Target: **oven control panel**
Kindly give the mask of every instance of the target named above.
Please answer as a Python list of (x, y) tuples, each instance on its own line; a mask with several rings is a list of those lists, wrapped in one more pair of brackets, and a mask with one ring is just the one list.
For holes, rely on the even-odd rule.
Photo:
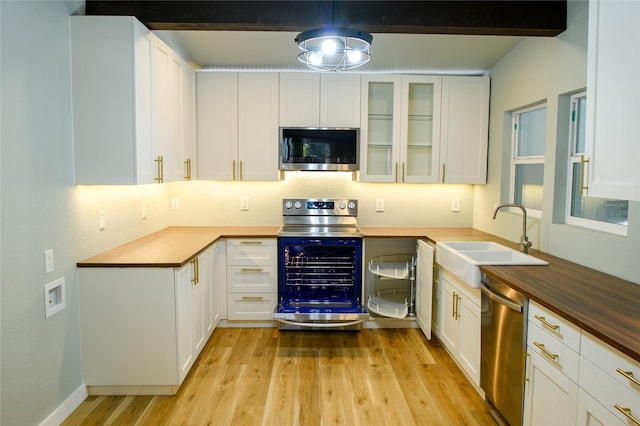
[(296, 215), (307, 216), (357, 216), (357, 200), (349, 199), (283, 199), (283, 215), (288, 216)]

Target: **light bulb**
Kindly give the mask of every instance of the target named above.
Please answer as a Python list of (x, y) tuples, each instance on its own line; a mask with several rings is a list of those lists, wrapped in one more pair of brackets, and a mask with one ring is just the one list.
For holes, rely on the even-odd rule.
[(327, 55), (331, 55), (334, 54), (337, 48), (336, 42), (332, 39), (326, 39), (322, 44), (322, 52)]
[(322, 51), (314, 51), (309, 54), (308, 58), (310, 63), (314, 65), (319, 65), (322, 63), (323, 57), (324, 56)]
[(362, 55), (360, 50), (348, 50), (347, 55), (349, 62), (354, 63), (361, 61)]

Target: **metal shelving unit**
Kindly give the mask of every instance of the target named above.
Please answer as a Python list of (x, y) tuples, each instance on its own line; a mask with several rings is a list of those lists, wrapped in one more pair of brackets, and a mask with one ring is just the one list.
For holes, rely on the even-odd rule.
[[(409, 255), (383, 255), (371, 259), (368, 264), (368, 271), (376, 277), (372, 290), (368, 297), (367, 304), (368, 311), (379, 315), (392, 318), (403, 318), (415, 316), (415, 285), (416, 257)], [(392, 284), (388, 282), (392, 280), (396, 282)]]

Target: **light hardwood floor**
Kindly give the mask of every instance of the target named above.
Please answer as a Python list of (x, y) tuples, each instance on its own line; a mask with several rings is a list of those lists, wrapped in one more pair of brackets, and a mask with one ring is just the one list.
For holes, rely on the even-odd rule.
[(177, 394), (172, 396), (88, 397), (69, 417), (63, 425), (300, 425), (495, 425), (484, 403), (437, 340), (428, 341), (418, 329), (364, 329), (359, 332), (317, 331), (279, 331), (273, 328), (217, 328)]

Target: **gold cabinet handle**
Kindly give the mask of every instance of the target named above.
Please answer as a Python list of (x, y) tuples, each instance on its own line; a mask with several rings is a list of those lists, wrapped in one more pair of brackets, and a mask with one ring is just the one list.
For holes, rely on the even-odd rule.
[(445, 164), (442, 164), (442, 183), (445, 183)]
[[(584, 155), (581, 155), (580, 159), (579, 182), (579, 191), (580, 195), (582, 195), (584, 190), (588, 195), (588, 185), (584, 185), (584, 172), (585, 164), (589, 165), (589, 159), (585, 160)], [(589, 167), (587, 167), (587, 182), (588, 184), (589, 168)]]
[(452, 317), (455, 318), (456, 318), (456, 311), (455, 313), (456, 305), (456, 301), (457, 295), (454, 291), (453, 293), (452, 302)]
[(460, 319), (459, 308), (460, 296), (455, 292), (453, 294), (452, 313), (452, 317), (457, 320), (459, 317)]
[(157, 172), (157, 176), (154, 180), (159, 183), (163, 183), (163, 158), (162, 156), (158, 156), (154, 161), (156, 164)]
[(523, 363), (523, 371), (525, 371), (524, 383), (529, 382), (530, 378), (528, 377), (527, 376), (527, 368), (526, 370), (527, 365), (527, 361), (530, 356), (530, 354), (525, 351), (524, 350)]
[(406, 182), (405, 181), (405, 164), (403, 161), (402, 166), (402, 183)]
[(629, 371), (622, 370), (621, 368), (618, 368), (615, 370), (626, 378), (634, 383), (639, 386), (640, 386), (640, 380), (634, 377), (633, 372)]
[(263, 271), (263, 269), (261, 268), (242, 268), (241, 267), (240, 272), (245, 273), (259, 273)]
[(243, 162), (241, 159), (239, 162), (239, 175), (240, 179), (238, 180), (242, 181), (243, 179)]
[(548, 322), (545, 317), (537, 315), (534, 315), (535, 318), (539, 320), (542, 324), (549, 328), (550, 328), (555, 331), (558, 331), (559, 327), (559, 325), (554, 325)]
[(265, 297), (261, 296), (242, 296), (241, 300), (244, 301), (263, 301)]
[(559, 356), (558, 354), (554, 354), (549, 351), (549, 350), (545, 348), (544, 344), (536, 342), (534, 342), (534, 345), (538, 347), (544, 355), (556, 361), (558, 360)]
[(236, 172), (235, 167), (236, 169), (236, 163), (234, 159), (232, 162), (232, 180), (235, 181), (236, 179)]
[(199, 282), (199, 262), (198, 257), (194, 257), (191, 262), (192, 263), (193, 271), (193, 277), (190, 281), (196, 286)]
[(262, 245), (262, 241), (258, 241), (244, 240), (239, 243), (242, 245)]
[(188, 181), (192, 180), (191, 179), (191, 159), (187, 159), (184, 161), (185, 167), (185, 175), (184, 179)]
[(614, 408), (616, 409), (624, 415), (635, 424), (640, 426), (640, 419), (639, 419), (632, 415), (631, 409), (630, 408), (622, 407), (618, 404), (614, 404)]
[(395, 182), (398, 183), (398, 164), (396, 161), (395, 166)]

